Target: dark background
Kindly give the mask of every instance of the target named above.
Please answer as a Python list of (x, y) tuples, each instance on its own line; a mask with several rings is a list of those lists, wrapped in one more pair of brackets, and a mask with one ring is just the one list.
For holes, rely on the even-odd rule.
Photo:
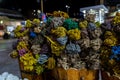
[[(99, 4), (99, 0), (44, 0), (44, 10), (45, 14), (47, 12), (52, 12), (56, 10), (66, 11), (64, 12), (68, 11), (67, 10), (65, 6), (65, 5), (69, 5), (70, 6), (69, 13), (71, 14), (75, 13), (79, 13), (79, 9), (82, 7), (93, 6)], [(24, 15), (25, 16), (29, 15), (30, 11), (36, 9), (41, 9), (40, 2), (39, 0), (0, 0), (0, 8), (4, 8), (12, 10), (18, 11)], [(105, 5), (117, 5), (115, 4), (120, 3), (120, 0), (105, 0)]]
[[(44, 10), (45, 14), (47, 12), (52, 12), (56, 10), (67, 11), (66, 7), (65, 6), (65, 5), (69, 5), (70, 7), (69, 12), (70, 10), (70, 14), (72, 14), (74, 12), (79, 12), (79, 8), (82, 7), (95, 5), (95, 1), (97, 0), (84, 0), (86, 1), (82, 0), (44, 0)], [(37, 2), (37, 0), (0, 0), (0, 7), (3, 8), (9, 9), (11, 10), (15, 10), (20, 12), (25, 16), (26, 16), (29, 14), (27, 13), (34, 9), (41, 9), (40, 2)]]

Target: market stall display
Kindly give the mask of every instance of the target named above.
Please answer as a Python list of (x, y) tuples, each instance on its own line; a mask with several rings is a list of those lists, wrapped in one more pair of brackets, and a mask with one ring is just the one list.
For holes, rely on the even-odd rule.
[[(89, 14), (87, 13), (94, 14), (95, 18), (94, 17), (95, 22), (97, 22), (104, 23), (105, 15), (107, 12), (108, 14), (108, 9), (103, 5), (94, 5), (96, 6), (91, 6), (80, 8), (80, 11), (84, 13), (84, 16), (87, 16)], [(92, 17), (91, 16), (91, 18), (92, 18)]]
[[(110, 23), (110, 27), (109, 24), (106, 24), (106, 29), (105, 26), (101, 25), (102, 28), (106, 30), (105, 32), (104, 30), (103, 45), (101, 49), (101, 65), (103, 69), (110, 73), (110, 75), (118, 76), (119, 78), (120, 74), (119, 76), (120, 72), (120, 68), (118, 66), (120, 65), (119, 61), (120, 61), (119, 55), (120, 57), (119, 48), (119, 43), (120, 45), (119, 38), (120, 40), (119, 33), (120, 33), (119, 28), (120, 27), (119, 22), (120, 24), (119, 19), (119, 15), (118, 17), (119, 12), (117, 12), (115, 17), (114, 17)], [(111, 80), (116, 80), (114, 79), (113, 79)], [(109, 28), (109, 32), (108, 30)]]
[[(15, 29), (15, 36), (18, 37), (17, 47), (16, 48), (11, 56), (16, 57), (18, 56), (21, 71), (23, 79), (25, 77), (26, 77), (30, 80), (81, 80), (79, 79), (86, 80), (96, 80), (100, 79), (105, 80), (104, 77), (105, 77), (104, 73), (107, 71), (111, 75), (107, 77), (114, 77), (119, 80), (116, 76), (120, 75), (119, 74), (119, 70), (120, 70), (118, 66), (119, 64), (119, 39), (118, 41), (119, 36), (115, 33), (119, 33), (113, 30), (109, 31), (94, 21), (93, 18), (89, 19), (89, 15), (84, 18), (86, 19), (81, 21), (74, 19), (70, 18), (66, 13), (57, 11), (52, 14), (52, 16), (48, 18), (47, 23), (40, 23), (40, 19), (34, 19), (33, 21), (27, 20), (26, 24), (24, 27), (20, 25)], [(115, 21), (117, 19), (113, 19), (114, 22)], [(109, 80), (113, 80), (112, 78)]]

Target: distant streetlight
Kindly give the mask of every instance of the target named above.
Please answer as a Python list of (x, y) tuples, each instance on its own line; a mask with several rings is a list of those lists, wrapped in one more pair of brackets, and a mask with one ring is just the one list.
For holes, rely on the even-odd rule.
[(65, 6), (67, 10), (67, 13), (69, 13), (69, 8), (71, 7), (67, 5)]
[(0, 24), (3, 24), (3, 20), (2, 21), (1, 19)]
[(37, 10), (37, 14), (38, 18), (40, 18), (41, 10)]
[(37, 13), (41, 13), (41, 11), (39, 10), (37, 10)]
[(33, 10), (33, 12), (36, 12), (36, 10)]

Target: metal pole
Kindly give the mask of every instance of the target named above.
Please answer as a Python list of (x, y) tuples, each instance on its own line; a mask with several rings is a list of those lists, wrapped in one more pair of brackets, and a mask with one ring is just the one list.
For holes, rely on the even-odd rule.
[(43, 0), (41, 0), (41, 11), (43, 14)]
[(67, 12), (69, 15), (69, 8), (67, 8)]
[(69, 15), (69, 10), (70, 6), (66, 5), (65, 8), (66, 6), (67, 12)]

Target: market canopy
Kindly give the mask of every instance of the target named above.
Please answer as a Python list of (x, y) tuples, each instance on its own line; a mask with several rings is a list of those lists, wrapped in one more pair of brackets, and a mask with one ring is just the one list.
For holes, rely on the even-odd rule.
[(19, 12), (11, 10), (0, 8), (0, 16), (5, 16), (13, 18), (23, 18), (22, 14), (19, 13)]
[(97, 6), (92, 6), (81, 8), (80, 9), (81, 13), (84, 9), (85, 10), (89, 11), (91, 9), (97, 10), (100, 9), (104, 9), (104, 11), (108, 12), (108, 9), (103, 5), (95, 5)]

